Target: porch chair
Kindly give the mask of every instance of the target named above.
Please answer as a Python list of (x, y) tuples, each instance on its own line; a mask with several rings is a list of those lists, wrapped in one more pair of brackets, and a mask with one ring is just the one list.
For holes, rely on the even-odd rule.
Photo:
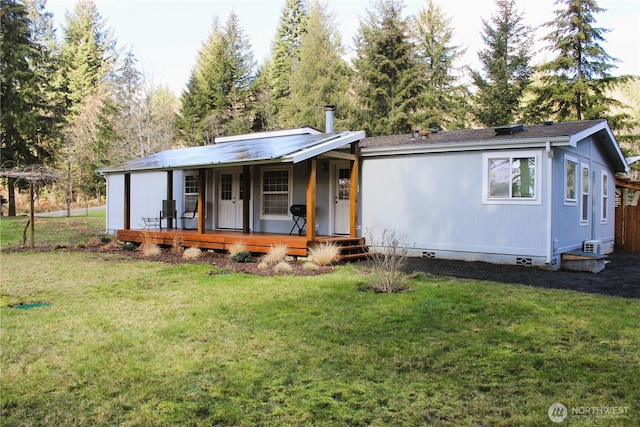
[(162, 200), (162, 209), (159, 216), (159, 226), (162, 231), (162, 220), (165, 219), (167, 220), (167, 228), (173, 228), (174, 222), (177, 229), (177, 221), (176, 200)]
[(183, 214), (180, 218), (182, 221), (182, 228), (186, 230), (185, 223), (184, 219), (195, 219), (196, 215), (198, 211), (198, 202), (197, 199), (194, 207), (192, 211), (185, 211)]

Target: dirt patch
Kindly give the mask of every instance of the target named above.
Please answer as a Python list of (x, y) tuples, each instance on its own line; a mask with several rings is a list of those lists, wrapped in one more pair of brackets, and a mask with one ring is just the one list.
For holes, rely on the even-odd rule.
[(549, 271), (536, 267), (495, 264), (483, 262), (469, 262), (438, 259), (414, 258), (409, 259), (407, 270), (424, 272), (432, 275), (493, 281), (505, 283), (514, 283), (543, 288), (564, 289), (573, 290), (581, 292), (623, 297), (628, 298), (640, 298), (640, 254), (620, 252), (608, 256), (605, 270), (598, 273), (580, 272), (567, 270)]

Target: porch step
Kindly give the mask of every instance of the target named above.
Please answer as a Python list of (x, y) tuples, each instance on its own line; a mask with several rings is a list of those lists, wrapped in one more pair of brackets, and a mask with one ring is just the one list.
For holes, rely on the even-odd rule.
[(607, 263), (605, 255), (596, 254), (580, 251), (572, 251), (562, 254), (561, 267), (569, 270), (580, 271), (585, 271), (595, 273), (603, 271)]
[(356, 261), (368, 258), (369, 247), (365, 243), (364, 238), (340, 237), (321, 237), (317, 239), (318, 243), (333, 243), (340, 246), (340, 254), (341, 260), (348, 261)]

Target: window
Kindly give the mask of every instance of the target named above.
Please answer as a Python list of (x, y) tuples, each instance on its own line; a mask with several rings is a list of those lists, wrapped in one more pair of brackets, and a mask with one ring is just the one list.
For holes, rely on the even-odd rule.
[(607, 223), (608, 217), (608, 177), (607, 173), (604, 171), (602, 171), (601, 181), (602, 185), (601, 192), (601, 199), (602, 203), (601, 210), (601, 223)]
[(515, 203), (540, 204), (538, 170), (537, 166), (539, 156), (537, 152), (517, 152), (517, 154), (511, 153), (494, 153), (484, 155), (483, 203)]
[(191, 212), (195, 211), (197, 203), (198, 197), (198, 175), (194, 174), (185, 175), (184, 188), (184, 212)]
[(564, 201), (566, 205), (577, 205), (577, 179), (578, 163), (577, 159), (569, 156), (565, 156), (565, 192)]
[(586, 225), (589, 221), (589, 194), (590, 190), (589, 173), (589, 166), (585, 164), (581, 164), (581, 197), (580, 201), (581, 219), (580, 221), (581, 225)]
[(279, 219), (288, 218), (289, 214), (291, 181), (291, 169), (265, 169), (262, 173), (262, 206), (261, 217), (266, 218)]

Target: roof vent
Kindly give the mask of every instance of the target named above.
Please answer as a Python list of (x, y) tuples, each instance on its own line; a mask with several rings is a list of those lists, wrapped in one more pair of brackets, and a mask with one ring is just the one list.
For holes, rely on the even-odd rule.
[(495, 131), (497, 135), (510, 135), (525, 131), (524, 130), (524, 126), (521, 124), (517, 124), (515, 125), (511, 125), (498, 127), (494, 128)]
[(554, 123), (554, 121), (550, 120), (546, 120), (548, 121), (543, 121), (542, 124), (548, 126), (553, 125)]

